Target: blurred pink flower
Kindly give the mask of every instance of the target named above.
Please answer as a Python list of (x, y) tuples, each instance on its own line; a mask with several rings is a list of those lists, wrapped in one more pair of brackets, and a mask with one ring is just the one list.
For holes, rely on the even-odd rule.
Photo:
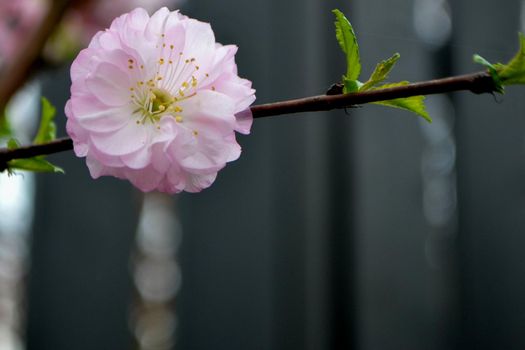
[(136, 8), (141, 7), (150, 13), (155, 11), (164, 6), (173, 7), (186, 2), (183, 0), (84, 0), (83, 1), (75, 2), (65, 15), (57, 29), (54, 36), (48, 42), (44, 51), (44, 57), (50, 61), (55, 63), (59, 63), (72, 58), (83, 48), (88, 45), (92, 38), (98, 31), (103, 30), (108, 27), (113, 19)]
[(31, 31), (36, 29), (43, 17), (47, 8), (47, 2), (43, 0), (0, 0), (0, 67), (11, 61), (18, 52), (20, 45)]
[(143, 7), (149, 14), (164, 6), (172, 7), (181, 3), (181, 0), (114, 0), (110, 1), (100, 0), (85, 1), (78, 7), (71, 9), (65, 19), (65, 24), (66, 28), (78, 34), (78, 39), (86, 45), (94, 35), (100, 30), (107, 28), (113, 19), (138, 7)]
[(121, 14), (129, 12), (134, 9), (140, 7), (144, 8), (148, 13), (152, 13), (162, 7), (173, 7), (183, 2), (179, 0), (117, 0), (107, 1), (99, 0), (94, 2), (92, 13), (94, 20), (105, 27), (115, 18)]
[(174, 193), (182, 191), (197, 192), (210, 186), (226, 163), (237, 159), (241, 152), (233, 131), (249, 134), (252, 122), (249, 106), (256, 100), (250, 81), (238, 77), (234, 56), (238, 48), (232, 45), (224, 46), (216, 42), (210, 25), (162, 8), (150, 17), (144, 9), (139, 8), (114, 20), (109, 29), (96, 34), (87, 49), (81, 51), (71, 67), (71, 99), (66, 103), (67, 129), (74, 142), (76, 156), (85, 157), (92, 177), (107, 175), (128, 179), (142, 191), (158, 190), (163, 192)]

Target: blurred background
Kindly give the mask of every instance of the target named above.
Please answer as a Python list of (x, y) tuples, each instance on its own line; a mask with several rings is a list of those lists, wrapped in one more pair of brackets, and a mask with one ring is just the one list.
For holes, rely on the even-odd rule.
[[(84, 162), (69, 152), (49, 158), (66, 169), (67, 175), (0, 175), (0, 349), (54, 350), (111, 349), (231, 349), (392, 349), (525, 349), (525, 104), (523, 87), (514, 87), (504, 97), (463, 93), (429, 97), (428, 109), (435, 122), (431, 125), (406, 112), (374, 106), (331, 112), (268, 118), (255, 121), (250, 137), (238, 136), (244, 152), (241, 158), (224, 169), (212, 187), (197, 195), (140, 194), (129, 183), (109, 178), (92, 181)], [(475, 52), (493, 61), (507, 61), (517, 50), (517, 31), (525, 31), (525, 0), (453, 0), (223, 0), (189, 0), (169, 4), (188, 15), (212, 23), (218, 42), (237, 44), (240, 48), (237, 58), (240, 75), (253, 81), (260, 103), (324, 93), (344, 73), (344, 58), (334, 37), (332, 8), (342, 9), (353, 23), (360, 45), (364, 75), (369, 75), (377, 62), (398, 51), (402, 57), (390, 79), (417, 81), (480, 70), (471, 61)], [(104, 16), (141, 2), (137, 0), (79, 4), (61, 26), (62, 34), (46, 46), (41, 71), (12, 99), (8, 112), (21, 139), (28, 141), (35, 128), (40, 93), (50, 99), (58, 108), (59, 135), (65, 135), (63, 106), (69, 95), (68, 59), (81, 42), (87, 22), (103, 26)], [(5, 8), (14, 1), (0, 0), (0, 16), (12, 28), (23, 28), (23, 22)], [(17, 49), (0, 35), (0, 63), (9, 61), (8, 53)], [(143, 6), (160, 7), (161, 1), (147, 2)]]

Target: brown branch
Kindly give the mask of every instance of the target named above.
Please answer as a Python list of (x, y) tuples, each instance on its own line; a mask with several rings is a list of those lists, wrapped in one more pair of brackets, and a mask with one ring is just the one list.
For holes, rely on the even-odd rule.
[(471, 74), (415, 83), (403, 86), (352, 94), (324, 95), (255, 106), (251, 108), (254, 118), (258, 118), (286, 114), (306, 112), (323, 111), (345, 108), (351, 106), (412, 96), (438, 94), (447, 93), (457, 91), (469, 91), (478, 94), (496, 92), (492, 77), (486, 72), (479, 72)]
[(3, 71), (4, 75), (1, 77), (0, 88), (0, 111), (4, 108), (11, 97), (26, 81), (31, 74), (33, 65), (38, 59), (48, 39), (53, 33), (69, 6), (74, 1), (66, 0), (50, 0), (48, 12), (38, 28), (35, 29), (30, 36), (20, 43), (22, 46), (17, 56)]
[[(469, 91), (476, 94), (496, 92), (496, 90), (492, 77), (485, 71), (471, 74), (417, 83), (385, 89), (341, 95), (323, 95), (272, 103), (252, 106), (251, 110), (254, 118), (260, 118), (272, 116), (304, 112), (325, 111), (350, 107), (356, 105), (407, 97), (414, 96), (447, 93), (457, 91)], [(9, 161), (15, 159), (28, 158), (40, 155), (56, 153), (73, 149), (72, 139), (64, 138), (44, 144), (27, 146), (12, 150), (0, 149), (0, 171), (5, 170)]]
[(8, 161), (15, 159), (21, 159), (30, 158), (41, 155), (45, 155), (71, 150), (73, 147), (73, 141), (69, 138), (61, 138), (44, 144), (24, 146), (19, 148), (10, 150), (8, 149), (0, 149), (0, 173), (8, 168)]

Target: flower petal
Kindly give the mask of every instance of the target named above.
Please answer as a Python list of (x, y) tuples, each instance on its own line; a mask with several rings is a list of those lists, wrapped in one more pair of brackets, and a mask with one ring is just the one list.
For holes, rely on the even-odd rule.
[(100, 103), (98, 100), (90, 96), (82, 96), (71, 100), (71, 110), (79, 124), (84, 128), (90, 131), (97, 132), (107, 132), (117, 130), (121, 128), (131, 120), (133, 116), (133, 112), (131, 106), (125, 105), (125, 106), (109, 108)]
[(108, 155), (121, 156), (135, 152), (148, 145), (149, 140), (150, 126), (146, 125), (138, 124), (134, 121), (127, 122), (129, 123), (117, 131), (110, 133), (91, 133), (91, 140), (94, 146), (100, 151)]
[(167, 7), (163, 7), (158, 10), (151, 16), (149, 21), (146, 26), (145, 31), (145, 36), (148, 40), (155, 41), (159, 38), (164, 31), (165, 24), (170, 13)]
[(217, 172), (212, 174), (204, 175), (193, 175), (195, 174), (190, 175), (186, 181), (185, 191), (192, 193), (200, 192), (205, 189), (211, 186), (217, 177)]
[(214, 34), (209, 24), (192, 19), (188, 19), (185, 23), (186, 36), (185, 37), (185, 46), (183, 52), (185, 57), (195, 58), (197, 63), (202, 69), (207, 71), (213, 62), (215, 47), (215, 39)]
[(236, 123), (234, 112), (235, 108), (233, 100), (228, 96), (217, 92), (204, 90), (199, 92), (194, 96), (180, 102), (180, 105), (183, 111), (184, 122), (193, 127), (199, 129), (198, 132), (202, 127), (227, 129), (232, 130)]
[(236, 131), (246, 135), (250, 134), (252, 123), (253, 125), (253, 116), (252, 112), (250, 108), (248, 108), (243, 111), (240, 112), (235, 115), (236, 119), (236, 124), (235, 129)]
[(146, 168), (138, 170), (132, 169), (125, 169), (125, 175), (132, 183), (135, 186), (144, 192), (149, 192), (154, 190), (158, 187), (164, 176), (164, 174), (158, 172), (151, 166)]
[(121, 106), (130, 103), (130, 97), (128, 88), (131, 84), (128, 76), (114, 65), (107, 63), (102, 63), (98, 65), (95, 73), (87, 78), (86, 83), (88, 88), (97, 99), (108, 106)]

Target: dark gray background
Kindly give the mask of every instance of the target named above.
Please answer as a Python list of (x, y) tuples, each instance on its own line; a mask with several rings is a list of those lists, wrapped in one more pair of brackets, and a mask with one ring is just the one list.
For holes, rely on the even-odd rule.
[[(429, 99), (436, 121), (430, 130), (411, 114), (376, 106), (333, 112), (256, 120), (250, 137), (239, 137), (244, 152), (240, 160), (229, 165), (211, 188), (200, 194), (174, 196), (184, 234), (179, 253), (183, 282), (177, 298), (177, 349), (402, 349), (523, 349), (525, 345), (525, 144), (524, 87), (512, 88), (505, 97), (477, 96), (464, 93)], [(477, 52), (493, 61), (506, 60), (516, 52), (521, 6), (519, 0), (451, 0), (452, 37), (440, 48), (421, 39), (414, 29), (414, 1), (410, 0), (284, 0), (188, 0), (184, 13), (212, 23), (219, 42), (239, 44), (239, 74), (253, 80), (259, 103), (322, 93), (344, 73), (344, 60), (333, 35), (331, 8), (341, 8), (353, 22), (360, 43), (364, 74), (369, 74), (376, 62), (398, 51), (403, 56), (391, 80), (419, 80), (476, 70), (470, 56)], [(132, 343), (127, 319), (132, 291), (129, 260), (138, 218), (140, 195), (126, 182), (111, 179), (91, 180), (83, 161), (64, 153), (53, 158), (68, 171), (66, 176), (39, 175), (28, 299), (27, 349), (129, 349)], [(68, 81), (67, 70), (47, 74), (44, 91), (59, 107), (67, 99)], [(447, 210), (448, 216), (440, 222), (432, 221), (432, 208)], [(452, 132), (437, 133), (444, 122)], [(425, 200), (445, 197), (429, 207)]]

